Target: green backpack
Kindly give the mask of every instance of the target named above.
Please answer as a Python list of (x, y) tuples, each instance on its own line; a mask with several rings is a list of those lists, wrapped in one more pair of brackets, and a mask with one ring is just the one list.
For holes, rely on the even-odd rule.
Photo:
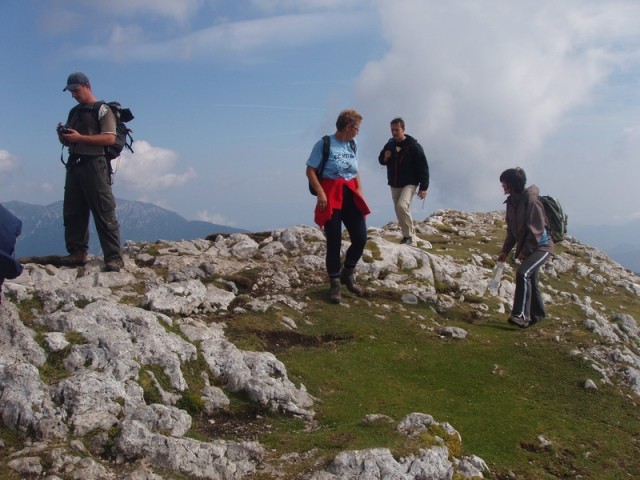
[(550, 233), (555, 243), (560, 243), (566, 238), (567, 230), (568, 216), (563, 211), (561, 204), (556, 198), (549, 196), (539, 196), (544, 208)]

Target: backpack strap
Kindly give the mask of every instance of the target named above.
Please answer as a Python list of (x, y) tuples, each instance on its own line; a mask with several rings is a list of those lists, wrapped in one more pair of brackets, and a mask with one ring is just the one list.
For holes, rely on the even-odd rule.
[[(87, 110), (91, 109), (95, 114), (95, 118), (99, 127), (99, 120), (98, 116), (100, 107), (102, 104), (106, 104), (106, 102), (99, 100), (93, 104), (89, 107), (85, 107), (80, 104), (74, 106), (69, 112), (67, 120), (65, 126), (69, 126), (71, 120), (77, 111), (81, 109), (83, 110)], [(65, 145), (63, 144), (61, 149), (61, 153), (60, 158), (62, 164), (66, 166), (68, 162), (64, 162), (63, 154)]]
[[(79, 105), (74, 106), (69, 112), (65, 126), (69, 126), (71, 120), (73, 116), (79, 107), (81, 105), (77, 104)], [(60, 162), (66, 167), (68, 162), (65, 162), (64, 159), (63, 155), (65, 144), (63, 143), (61, 147)]]
[(322, 137), (323, 142), (322, 159), (320, 164), (316, 171), (319, 180), (322, 176), (327, 161), (330, 153), (330, 136), (326, 135)]
[[(322, 137), (323, 142), (322, 159), (320, 164), (316, 171), (319, 180), (321, 178), (327, 161), (330, 153), (330, 136), (326, 135)], [(354, 155), (357, 151), (357, 146), (354, 139), (349, 142), (349, 143)]]
[(80, 107), (79, 103), (78, 105), (75, 105), (69, 112), (66, 124), (67, 127), (69, 125), (73, 116)]

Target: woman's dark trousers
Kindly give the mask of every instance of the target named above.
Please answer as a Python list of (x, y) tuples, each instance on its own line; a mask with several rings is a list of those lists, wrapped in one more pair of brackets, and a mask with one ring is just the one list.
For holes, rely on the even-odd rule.
[(367, 239), (367, 231), (364, 214), (356, 207), (353, 198), (353, 192), (345, 186), (343, 196), (343, 204), (341, 210), (334, 210), (332, 217), (324, 226), (327, 241), (326, 262), (326, 266), (329, 277), (339, 277), (341, 268), (342, 223), (346, 228), (350, 236), (351, 244), (347, 250), (344, 265), (347, 268), (353, 269), (362, 256)]

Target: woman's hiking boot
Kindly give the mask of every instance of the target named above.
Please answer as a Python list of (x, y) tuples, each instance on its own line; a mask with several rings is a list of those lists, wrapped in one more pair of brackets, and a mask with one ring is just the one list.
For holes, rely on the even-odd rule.
[(330, 285), (329, 296), (329, 301), (334, 304), (339, 304), (341, 301), (341, 289), (340, 278), (337, 277), (333, 278), (330, 277), (329, 280)]
[(356, 284), (355, 279), (353, 274), (355, 269), (351, 268), (343, 267), (340, 276), (340, 281), (345, 284), (348, 290), (358, 296), (363, 296), (364, 291), (361, 287)]

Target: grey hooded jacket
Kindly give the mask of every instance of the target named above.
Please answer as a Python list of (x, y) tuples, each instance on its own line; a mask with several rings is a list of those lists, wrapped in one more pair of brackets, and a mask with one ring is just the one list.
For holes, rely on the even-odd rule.
[(553, 253), (554, 245), (549, 230), (544, 208), (539, 198), (539, 187), (532, 185), (519, 194), (512, 194), (505, 200), (506, 212), (507, 234), (501, 251), (507, 254), (516, 246), (515, 257), (527, 257), (536, 250), (545, 251)]

